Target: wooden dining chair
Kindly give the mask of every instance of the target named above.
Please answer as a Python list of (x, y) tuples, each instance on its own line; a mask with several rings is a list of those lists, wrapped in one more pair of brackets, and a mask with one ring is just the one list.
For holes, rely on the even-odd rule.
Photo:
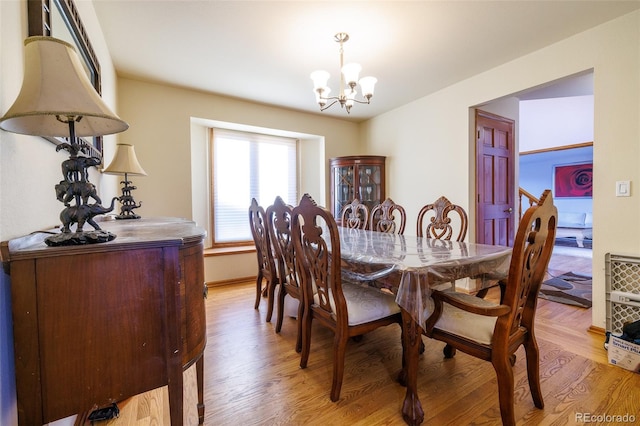
[[(455, 233), (455, 241), (463, 241), (466, 236), (468, 225), (468, 219), (466, 211), (461, 206), (451, 203), (446, 197), (442, 196), (433, 203), (425, 205), (418, 213), (417, 222), (417, 235), (421, 237), (451, 240)], [(448, 215), (454, 216), (454, 219)]]
[[(400, 205), (395, 203), (391, 198), (387, 198), (381, 203), (371, 208), (369, 229), (375, 231), (390, 233), (396, 233), (403, 236), (406, 223), (406, 210)], [(397, 220), (394, 213), (398, 214), (399, 218)]]
[(253, 197), (249, 210), (249, 221), (257, 255), (258, 271), (256, 279), (256, 296), (254, 309), (258, 309), (260, 304), (261, 297), (267, 296), (267, 309), (266, 322), (271, 321), (273, 310), (275, 289), (278, 284), (278, 276), (273, 255), (273, 249), (268, 231), (266, 226), (267, 222), (266, 213), (263, 207), (258, 204), (257, 200)]
[(339, 231), (335, 220), (330, 211), (317, 205), (309, 195), (305, 194), (298, 205), (293, 210), (292, 232), (297, 264), (301, 274), (305, 306), (303, 316), (302, 350), (300, 367), (306, 369), (310, 353), (311, 334), (313, 321), (334, 331), (333, 360), (333, 378), (330, 399), (335, 402), (339, 399), (343, 380), (346, 346), (351, 337), (362, 335), (379, 327), (401, 322), (400, 308), (396, 303), (393, 295), (384, 293), (376, 289), (346, 281), (341, 276), (341, 256)]
[(544, 404), (540, 386), (539, 367), (539, 351), (534, 332), (534, 325), (538, 295), (552, 252), (556, 233), (557, 211), (549, 190), (545, 190), (540, 199), (540, 203), (527, 209), (518, 226), (509, 269), (504, 300), (499, 304), (462, 293), (434, 291), (432, 295), (435, 305), (433, 313), (426, 321), (424, 332), (427, 336), (447, 343), (454, 350), (444, 355), (451, 358), (457, 349), (475, 357), (491, 362), (496, 372), (502, 421), (505, 426), (515, 425), (514, 404), (514, 382), (513, 365), (515, 361), (515, 352), (521, 345), (525, 348), (528, 380), (535, 407), (543, 408)]
[(302, 320), (304, 308), (303, 297), (300, 279), (295, 266), (295, 253), (291, 229), (293, 207), (285, 203), (279, 195), (275, 200), (273, 205), (269, 206), (266, 211), (266, 218), (270, 239), (274, 247), (276, 256), (275, 264), (279, 274), (280, 288), (278, 294), (276, 330), (278, 334), (281, 330), (285, 313), (285, 302), (288, 296), (297, 304), (296, 309), (297, 329), (296, 352), (301, 352), (302, 344)]
[[(452, 240), (455, 234), (455, 241), (463, 241), (466, 236), (468, 225), (468, 219), (466, 211), (460, 206), (452, 203), (445, 197), (441, 196), (435, 202), (426, 205), (422, 207), (418, 214), (417, 221), (417, 236), (427, 238), (431, 238), (441, 240)], [(448, 284), (443, 284), (439, 288), (445, 288)], [(452, 282), (449, 287), (453, 286)]]
[(367, 229), (369, 218), (369, 208), (358, 199), (356, 198), (349, 204), (344, 207), (341, 213), (341, 226), (354, 229)]

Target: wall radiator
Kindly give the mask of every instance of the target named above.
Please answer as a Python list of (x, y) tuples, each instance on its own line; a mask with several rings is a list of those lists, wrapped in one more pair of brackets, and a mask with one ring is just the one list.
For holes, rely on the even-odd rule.
[(623, 327), (625, 323), (632, 322), (640, 320), (640, 257), (607, 253), (605, 257), (606, 275), (606, 326), (608, 331), (615, 335), (621, 335)]

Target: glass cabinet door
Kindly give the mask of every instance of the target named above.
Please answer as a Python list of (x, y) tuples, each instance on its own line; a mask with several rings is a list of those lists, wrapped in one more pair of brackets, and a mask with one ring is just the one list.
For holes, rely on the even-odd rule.
[(380, 166), (372, 165), (360, 165), (358, 170), (359, 174), (359, 187), (360, 201), (367, 206), (370, 210), (375, 206), (381, 202), (381, 170)]
[(333, 180), (335, 183), (333, 188), (335, 192), (333, 199), (334, 199), (334, 208), (332, 212), (335, 218), (339, 217), (341, 212), (345, 205), (349, 204), (355, 197), (355, 167), (353, 165), (349, 166), (335, 167), (333, 171)]
[(375, 206), (384, 200), (385, 194), (385, 156), (350, 156), (348, 157), (338, 157), (330, 159), (331, 187), (331, 211), (339, 225), (343, 208), (357, 198), (371, 210)]

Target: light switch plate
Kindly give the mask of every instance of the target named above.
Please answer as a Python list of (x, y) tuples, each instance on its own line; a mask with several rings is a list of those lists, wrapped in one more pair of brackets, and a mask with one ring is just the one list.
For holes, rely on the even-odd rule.
[(616, 196), (619, 197), (626, 197), (630, 196), (630, 181), (617, 181), (616, 184)]

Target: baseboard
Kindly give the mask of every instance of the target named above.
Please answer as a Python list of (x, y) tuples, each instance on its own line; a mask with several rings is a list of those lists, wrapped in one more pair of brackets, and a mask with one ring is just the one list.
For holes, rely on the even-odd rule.
[(206, 282), (206, 286), (210, 288), (214, 287), (218, 287), (222, 286), (240, 284), (244, 284), (251, 281), (255, 282), (255, 281), (257, 277), (255, 276), (249, 276), (251, 277), (236, 278), (225, 280), (209, 282)]
[(241, 254), (255, 252), (256, 250), (255, 245), (251, 245), (249, 246), (237, 246), (214, 248), (208, 248), (204, 250), (204, 257), (224, 256)]
[(606, 332), (604, 328), (598, 327), (591, 325), (588, 329), (587, 331), (592, 333), (600, 335), (605, 336)]

